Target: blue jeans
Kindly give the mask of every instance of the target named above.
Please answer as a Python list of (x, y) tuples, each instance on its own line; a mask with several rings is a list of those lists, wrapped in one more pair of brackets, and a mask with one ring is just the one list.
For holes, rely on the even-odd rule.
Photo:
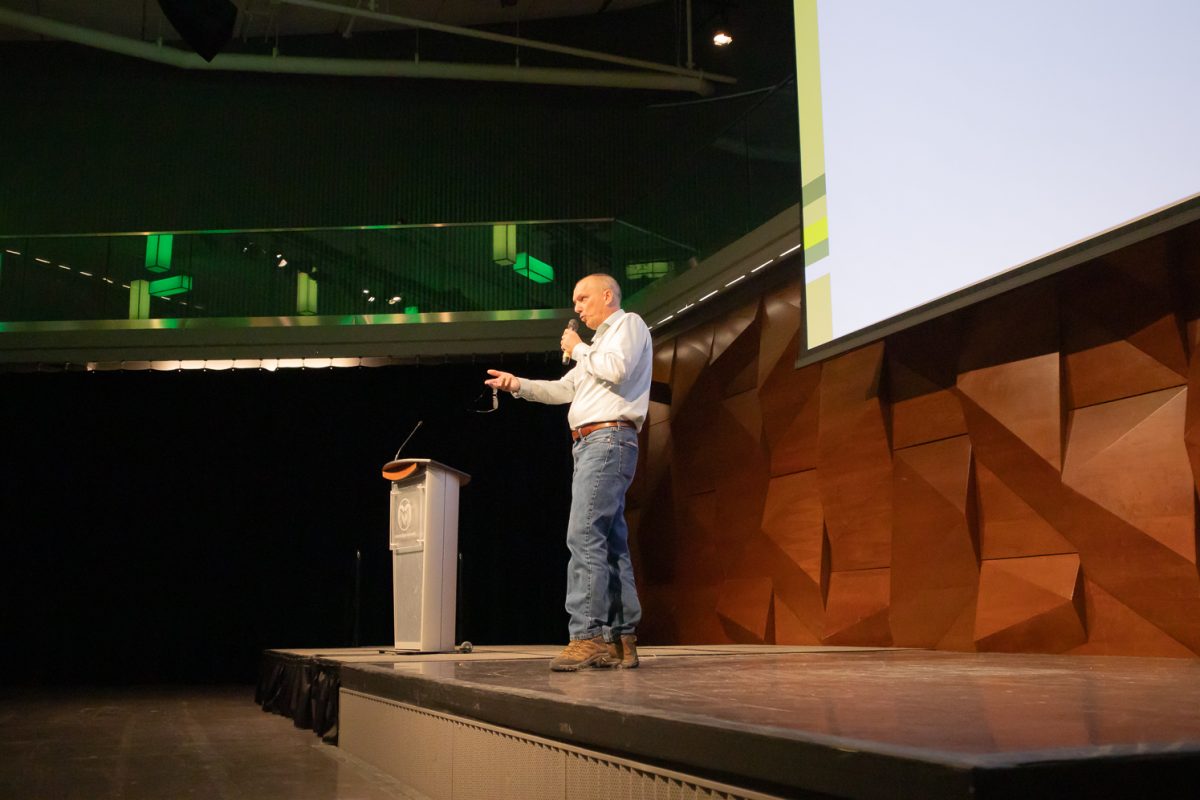
[(602, 635), (607, 639), (633, 633), (641, 617), (628, 545), (628, 529), (624, 518), (625, 494), (633, 479), (638, 455), (638, 434), (631, 428), (604, 428), (577, 440), (572, 449), (574, 464), (571, 507), (566, 541), (570, 552), (565, 608), (569, 615), (569, 635), (572, 640), (591, 638)]

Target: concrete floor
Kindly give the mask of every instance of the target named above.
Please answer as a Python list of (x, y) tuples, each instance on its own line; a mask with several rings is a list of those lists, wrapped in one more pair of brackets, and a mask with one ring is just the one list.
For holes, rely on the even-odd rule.
[(295, 729), (290, 720), (263, 712), (254, 704), (252, 687), (22, 690), (9, 687), (0, 698), (0, 797), (27, 800), (166, 800), (189, 797), (225, 800), (391, 800), (409, 798), (393, 779), (321, 742), (311, 731)]

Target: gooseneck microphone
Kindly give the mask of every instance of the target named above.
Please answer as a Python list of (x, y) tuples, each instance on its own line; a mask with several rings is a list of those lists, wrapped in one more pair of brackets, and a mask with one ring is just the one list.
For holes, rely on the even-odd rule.
[(416, 468), (416, 464), (406, 464), (398, 461), (400, 453), (423, 423), (421, 419), (415, 426), (396, 452), (393, 460), (384, 465), (382, 469), (382, 474), (385, 479), (392, 481), (399, 480), (413, 473)]
[[(578, 321), (575, 319), (570, 319), (567, 323), (567, 328), (573, 331), (578, 331)], [(562, 357), (562, 364), (567, 365), (570, 363), (571, 357), (568, 352), (564, 351)]]
[(408, 436), (399, 447), (392, 461), (398, 460), (400, 453), (407, 444), (408, 442), (416, 432), (423, 424), (423, 420), (419, 420), (416, 424)]

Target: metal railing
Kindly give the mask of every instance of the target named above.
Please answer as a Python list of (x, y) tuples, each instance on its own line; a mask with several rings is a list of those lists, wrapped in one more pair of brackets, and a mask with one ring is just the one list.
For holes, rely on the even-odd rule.
[(72, 321), (319, 316), (336, 324), (338, 317), (368, 314), (417, 314), (561, 308), (569, 304), (570, 289), (581, 276), (599, 271), (612, 273), (633, 290), (687, 268), (693, 249), (613, 219), (357, 228), (131, 233), (96, 235), (23, 237), (0, 240), (0, 323)]

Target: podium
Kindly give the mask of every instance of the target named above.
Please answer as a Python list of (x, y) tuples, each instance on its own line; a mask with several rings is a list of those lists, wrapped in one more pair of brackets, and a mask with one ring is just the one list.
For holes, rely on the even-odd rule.
[(469, 482), (470, 476), (433, 460), (413, 458), (389, 462), (383, 469), (383, 476), (392, 481), (390, 497), (389, 546), (392, 554), (394, 639), (396, 649), (426, 652), (448, 652), (455, 647), (459, 488)]

